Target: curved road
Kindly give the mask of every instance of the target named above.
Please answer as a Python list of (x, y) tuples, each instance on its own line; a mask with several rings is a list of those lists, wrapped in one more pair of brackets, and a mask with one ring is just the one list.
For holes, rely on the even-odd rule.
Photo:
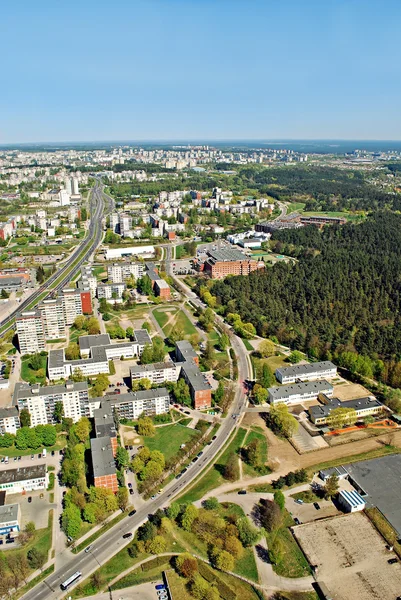
[[(156, 499), (148, 502), (131, 517), (127, 517), (96, 540), (91, 551), (87, 553), (83, 551), (72, 558), (66, 553), (65, 565), (57, 570), (45, 580), (23, 596), (23, 600), (57, 600), (66, 596), (66, 592), (61, 591), (60, 584), (77, 571), (82, 571), (82, 580), (88, 577), (103, 564), (133, 540), (123, 539), (122, 535), (129, 532), (133, 532), (148, 519), (148, 515), (169, 505), (176, 496), (180, 495), (189, 484), (199, 477), (206, 466), (212, 462), (216, 455), (224, 446), (233, 430), (237, 427), (241, 416), (245, 410), (247, 402), (242, 382), (250, 377), (250, 369), (247, 352), (242, 340), (230, 332), (231, 343), (238, 360), (239, 380), (234, 401), (229, 413), (222, 423), (216, 435), (215, 441), (204, 449), (202, 457), (195, 463), (191, 463), (186, 473), (179, 479), (175, 479), (166, 486), (162, 494), (158, 495)], [(194, 293), (179, 282), (186, 296), (190, 296), (193, 303), (203, 307), (203, 304)], [(167, 270), (170, 274), (171, 268), (169, 262), (171, 255), (167, 259)], [(239, 415), (235, 419), (232, 415)], [(216, 320), (221, 318), (216, 315)]]

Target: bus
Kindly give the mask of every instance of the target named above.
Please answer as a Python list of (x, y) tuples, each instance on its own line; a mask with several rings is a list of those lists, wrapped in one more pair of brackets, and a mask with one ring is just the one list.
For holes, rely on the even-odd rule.
[(66, 590), (82, 576), (82, 573), (79, 571), (77, 571), (61, 584), (61, 586), (60, 586), (62, 590)]

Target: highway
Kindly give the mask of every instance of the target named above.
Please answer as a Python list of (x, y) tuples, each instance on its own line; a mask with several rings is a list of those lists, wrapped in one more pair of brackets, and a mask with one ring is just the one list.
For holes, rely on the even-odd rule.
[[(19, 312), (25, 310), (41, 297), (45, 292), (52, 293), (60, 291), (74, 276), (80, 268), (83, 263), (87, 261), (90, 256), (101, 242), (103, 235), (102, 221), (104, 209), (104, 197), (107, 201), (108, 205), (107, 213), (111, 210), (113, 203), (113, 199), (104, 194), (102, 190), (102, 186), (100, 181), (96, 181), (95, 185), (91, 192), (90, 209), (90, 220), (87, 234), (84, 240), (74, 251), (62, 267), (49, 277), (44, 284), (27, 299), (19, 305), (17, 309), (0, 322), (0, 327), (9, 324), (8, 328), (2, 331), (2, 334), (12, 327), (14, 319)], [(77, 262), (72, 269), (70, 267), (76, 260)], [(59, 281), (58, 281), (63, 274), (66, 275)], [(84, 251), (84, 253), (80, 259), (79, 258)]]
[[(131, 543), (132, 539), (122, 539), (123, 534), (130, 532), (134, 533), (137, 528), (148, 519), (148, 515), (154, 513), (160, 508), (167, 507), (175, 497), (179, 496), (190, 483), (199, 478), (204, 468), (212, 462), (218, 452), (222, 449), (230, 435), (238, 426), (240, 420), (245, 411), (247, 403), (243, 382), (251, 377), (250, 368), (247, 352), (241, 339), (229, 331), (232, 346), (236, 354), (238, 360), (239, 380), (234, 401), (227, 416), (223, 421), (212, 444), (205, 447), (202, 457), (195, 463), (191, 463), (186, 473), (179, 480), (175, 479), (166, 486), (162, 494), (152, 501), (150, 500), (132, 517), (127, 517), (96, 540), (90, 552), (86, 553), (82, 551), (72, 558), (68, 558), (64, 565), (22, 597), (25, 600), (57, 600), (68, 596), (68, 592), (62, 592), (59, 585), (77, 571), (81, 571), (82, 575), (81, 581), (91, 575), (98, 567), (106, 562), (125, 546)], [(204, 305), (195, 294), (181, 282), (177, 282), (187, 297), (191, 297), (191, 302), (200, 306)], [(167, 260), (167, 272), (171, 273), (171, 247)], [(216, 320), (222, 319), (216, 315)]]

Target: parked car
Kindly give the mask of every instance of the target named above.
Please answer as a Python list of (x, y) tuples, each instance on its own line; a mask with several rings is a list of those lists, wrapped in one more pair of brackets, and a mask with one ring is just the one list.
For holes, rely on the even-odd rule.
[(158, 590), (164, 590), (166, 589), (165, 586), (166, 585), (160, 584), (159, 584), (155, 586), (155, 589)]
[(246, 495), (247, 493), (247, 491), (245, 490), (239, 490), (238, 493), (238, 495)]
[(128, 488), (132, 488), (132, 484), (130, 481), (128, 484)]
[(313, 505), (314, 506), (316, 510), (320, 510), (321, 507), (320, 506), (317, 502), (314, 502)]
[(135, 515), (136, 514), (136, 510), (132, 510), (129, 514), (128, 516), (130, 517)]
[(39, 460), (41, 457), (42, 459), (42, 455), (40, 452), (38, 455)]
[(132, 495), (134, 494), (134, 490), (131, 488), (129, 488), (129, 492), (131, 496)]
[(157, 495), (153, 495), (151, 498), (151, 500), (153, 500), (157, 498)]
[(32, 497), (30, 496), (29, 495), (27, 499), (29, 504), (30, 503), (32, 502)]
[(212, 438), (212, 440), (213, 442), (216, 438), (217, 440), (217, 436), (215, 434)]
[(296, 525), (297, 525), (301, 524), (300, 520), (296, 517), (294, 517), (294, 521)]
[(55, 450), (51, 451), (51, 456), (55, 456), (55, 451), (53, 451)]
[(22, 457), (20, 456), (18, 456), (18, 461), (20, 461)]
[(6, 539), (6, 544), (9, 544), (14, 543), (15, 539), (16, 538), (8, 538), (10, 539)]
[(202, 456), (203, 455), (203, 451), (201, 451), (197, 454), (198, 458)]
[(33, 453), (31, 456), (31, 460), (32, 460), (36, 457), (35, 456)]
[(130, 532), (128, 533), (123, 534), (123, 539), (127, 539), (131, 537), (132, 537), (133, 534)]
[(14, 462), (15, 462), (19, 459), (18, 458), (16, 455), (14, 458)]
[(394, 564), (398, 562), (398, 559), (394, 557), (395, 558), (392, 558), (388, 560), (388, 564)]
[(184, 411), (184, 414), (186, 414), (190, 415), (191, 414), (190, 411), (186, 411), (188, 410)]
[(297, 499), (294, 501), (298, 504), (302, 504), (304, 503), (302, 499)]

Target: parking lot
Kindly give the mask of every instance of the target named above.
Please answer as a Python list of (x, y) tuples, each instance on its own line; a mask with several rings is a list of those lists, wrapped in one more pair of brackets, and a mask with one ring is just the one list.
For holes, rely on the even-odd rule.
[(92, 600), (157, 600), (158, 598), (155, 588), (155, 585), (163, 583), (160, 581), (154, 581), (156, 582), (146, 583), (131, 587), (92, 596), (91, 595)]
[(401, 571), (401, 564), (398, 560), (391, 564), (387, 561), (395, 558), (394, 552), (388, 550), (383, 540), (364, 513), (354, 513), (337, 517), (325, 519), (294, 527), (294, 534), (312, 566), (314, 566), (317, 581), (325, 583), (333, 597), (337, 600), (347, 600), (351, 598), (367, 600), (395, 600), (400, 593)]

